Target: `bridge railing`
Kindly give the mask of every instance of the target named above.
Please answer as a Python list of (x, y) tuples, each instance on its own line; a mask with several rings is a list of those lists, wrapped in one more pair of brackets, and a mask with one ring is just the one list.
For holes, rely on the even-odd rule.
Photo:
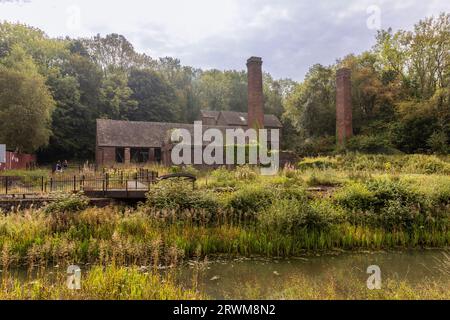
[(158, 177), (158, 173), (151, 171), (146, 170), (133, 173), (126, 173), (122, 172), (118, 174), (112, 174), (107, 173), (100, 176), (93, 176), (77, 175), (71, 176), (63, 175), (59, 176), (58, 174), (47, 177), (42, 176), (38, 177), (18, 176), (0, 176), (0, 196), (9, 195), (18, 195), (45, 194), (55, 192), (101, 191), (116, 190), (141, 190), (149, 189), (152, 183), (156, 182)]

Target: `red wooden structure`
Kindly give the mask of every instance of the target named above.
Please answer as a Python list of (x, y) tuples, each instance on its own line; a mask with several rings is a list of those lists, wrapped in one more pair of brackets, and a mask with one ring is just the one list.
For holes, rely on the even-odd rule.
[(25, 154), (13, 152), (8, 152), (7, 150), (6, 155), (6, 163), (0, 163), (0, 170), (26, 169), (30, 167), (36, 163), (36, 155), (29, 154)]

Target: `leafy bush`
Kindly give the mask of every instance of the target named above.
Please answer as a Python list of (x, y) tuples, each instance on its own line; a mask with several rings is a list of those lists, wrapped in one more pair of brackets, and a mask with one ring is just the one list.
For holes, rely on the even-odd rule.
[(329, 154), (334, 151), (336, 141), (334, 136), (322, 136), (324, 137), (307, 138), (303, 143), (299, 144), (296, 148), (297, 153), (307, 156), (314, 156), (326, 154)]
[(253, 212), (253, 213), (258, 212), (266, 208), (271, 205), (274, 199), (274, 194), (273, 190), (268, 189), (263, 186), (257, 185), (250, 185), (242, 188), (230, 195), (228, 202), (228, 206), (232, 209), (238, 212), (250, 213)]
[(337, 169), (363, 170), (370, 171), (381, 171), (407, 173), (430, 174), (450, 174), (450, 163), (443, 157), (440, 158), (432, 155), (422, 155), (418, 154), (414, 155), (372, 155), (352, 153), (336, 156)]
[(345, 146), (346, 149), (352, 151), (357, 151), (367, 153), (380, 153), (393, 154), (398, 153), (398, 150), (394, 149), (390, 143), (389, 139), (383, 136), (379, 135), (358, 135), (353, 137), (348, 140)]
[(195, 176), (198, 176), (200, 171), (191, 165), (186, 165), (188, 166), (172, 166), (169, 168), (169, 172), (172, 173), (186, 173), (191, 174)]
[(361, 183), (350, 183), (335, 193), (334, 196), (335, 201), (344, 208), (352, 210), (369, 210), (372, 206), (372, 205), (376, 200), (375, 194), (368, 189), (367, 186)]
[(334, 158), (326, 157), (319, 157), (317, 158), (306, 158), (302, 160), (302, 161), (298, 163), (298, 169), (300, 170), (313, 169), (319, 169), (336, 168), (336, 161)]
[(338, 177), (333, 171), (329, 172), (325, 171), (313, 171), (311, 175), (308, 178), (306, 182), (308, 186), (314, 187), (315, 186), (337, 186), (341, 185), (344, 181), (343, 179)]
[[(346, 209), (348, 220), (353, 223), (368, 223), (389, 230), (410, 230), (414, 224), (421, 225), (428, 219), (426, 209), (428, 205), (428, 200), (403, 181), (394, 179), (381, 178), (368, 180), (366, 183), (352, 183), (348, 185), (334, 195), (334, 199), (336, 203)], [(439, 218), (437, 215), (433, 218)]]
[(294, 201), (286, 199), (283, 199), (275, 202), (258, 216), (259, 223), (262, 228), (280, 233), (287, 233), (292, 234), (300, 229), (317, 230), (326, 230), (329, 228), (340, 219), (341, 213), (333, 207), (330, 203), (320, 200), (309, 203), (306, 201)]
[(233, 172), (226, 169), (227, 168), (221, 167), (211, 172), (210, 179), (208, 179), (208, 184), (209, 186), (222, 188), (227, 187), (233, 187), (237, 184), (236, 178)]
[(434, 153), (441, 154), (446, 154), (449, 152), (450, 148), (448, 139), (447, 134), (443, 131), (438, 131), (433, 133), (427, 141), (427, 144), (431, 149)]
[(240, 180), (248, 181), (252, 181), (256, 179), (257, 178), (257, 174), (254, 170), (253, 168), (248, 165), (245, 165), (236, 167), (234, 173), (235, 179)]
[(373, 192), (376, 199), (373, 201), (372, 206), (376, 209), (380, 208), (385, 207), (388, 202), (394, 200), (399, 202), (404, 205), (414, 205), (418, 204), (421, 200), (417, 192), (416, 192), (407, 184), (400, 180), (391, 179), (385, 178), (379, 179), (373, 179), (366, 182), (367, 187), (369, 191)]
[(147, 195), (147, 205), (148, 205), (157, 209), (170, 209), (184, 211), (182, 210), (200, 209), (205, 210), (210, 213), (214, 213), (218, 210), (219, 204), (211, 192), (206, 190), (192, 190), (192, 184), (184, 182), (162, 181), (151, 187)]
[(406, 205), (400, 200), (396, 199), (397, 200), (388, 200), (380, 211), (378, 215), (374, 217), (378, 225), (382, 226), (385, 229), (390, 231), (395, 230), (410, 230), (414, 225), (419, 213), (417, 210)]
[(44, 207), (44, 212), (49, 213), (61, 213), (74, 212), (81, 211), (87, 208), (90, 200), (81, 193), (73, 193), (68, 194), (64, 193), (54, 195), (56, 196), (56, 200), (50, 203)]
[(450, 163), (442, 160), (436, 156), (416, 155), (412, 155), (407, 157), (404, 162), (404, 171), (411, 172), (423, 173), (428, 174), (450, 174)]

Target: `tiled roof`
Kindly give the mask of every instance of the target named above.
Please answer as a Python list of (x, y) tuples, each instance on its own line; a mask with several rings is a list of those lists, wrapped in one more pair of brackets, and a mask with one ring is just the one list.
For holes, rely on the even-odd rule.
[[(221, 111), (220, 113), (221, 115), (224, 119), (227, 125), (232, 126), (247, 126), (247, 119), (248, 115), (247, 113), (230, 111)], [(269, 114), (265, 114), (264, 117), (264, 125), (265, 127), (276, 128), (280, 128), (283, 126), (282, 125), (278, 118), (274, 115)]]

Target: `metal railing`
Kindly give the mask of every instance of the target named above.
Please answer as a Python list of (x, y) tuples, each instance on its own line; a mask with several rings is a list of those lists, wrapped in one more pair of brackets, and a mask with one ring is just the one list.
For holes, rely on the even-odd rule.
[(0, 195), (16, 195), (43, 194), (55, 192), (101, 191), (126, 190), (137, 190), (144, 191), (149, 189), (152, 183), (156, 182), (158, 176), (157, 172), (146, 170), (140, 170), (134, 173), (127, 173), (122, 171), (111, 174), (107, 173), (99, 175), (75, 175), (71, 176), (55, 174), (49, 177), (39, 176), (40, 177), (26, 176), (0, 176)]

